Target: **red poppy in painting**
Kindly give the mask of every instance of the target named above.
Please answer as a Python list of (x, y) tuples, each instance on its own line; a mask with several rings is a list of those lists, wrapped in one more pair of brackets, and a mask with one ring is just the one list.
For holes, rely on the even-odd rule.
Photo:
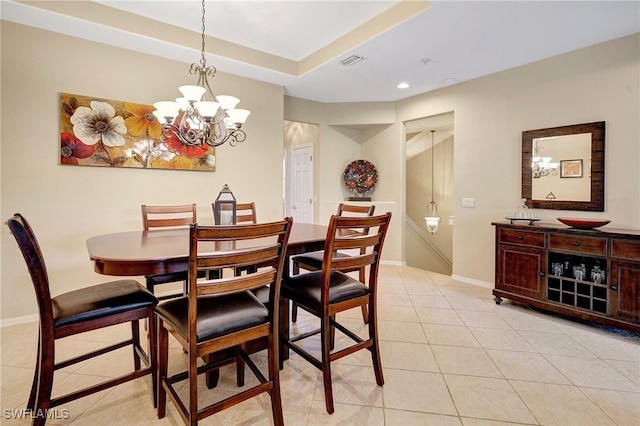
[(129, 133), (134, 136), (138, 136), (148, 134), (149, 137), (153, 139), (159, 139), (162, 131), (162, 125), (152, 113), (156, 109), (152, 106), (126, 102), (124, 104), (124, 109), (133, 115), (125, 119), (124, 121)]
[(62, 132), (61, 135), (61, 164), (78, 165), (77, 159), (84, 159), (90, 157), (94, 151), (94, 146), (84, 144), (83, 142), (70, 133)]
[[(209, 146), (205, 144), (200, 146), (190, 146), (183, 143), (178, 137), (171, 133), (171, 136), (164, 141), (171, 151), (175, 152), (176, 154), (185, 156), (189, 158), (201, 158), (207, 154)], [(180, 127), (180, 122), (176, 119), (175, 125)]]

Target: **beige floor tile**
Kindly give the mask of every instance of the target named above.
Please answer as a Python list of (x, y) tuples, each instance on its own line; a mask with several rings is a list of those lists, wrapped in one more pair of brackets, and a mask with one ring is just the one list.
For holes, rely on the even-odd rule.
[(447, 296), (446, 298), (449, 303), (455, 310), (460, 311), (468, 311), (493, 312), (491, 308), (481, 299), (470, 297), (455, 297)]
[(500, 316), (493, 312), (476, 311), (455, 309), (466, 326), (471, 327), (484, 328), (502, 330), (511, 330), (511, 326), (500, 317)]
[(374, 426), (381, 426), (385, 425), (383, 408), (364, 405), (354, 405), (334, 402), (334, 413), (330, 415), (327, 413), (324, 400), (316, 400), (311, 410), (306, 424), (310, 426), (315, 425), (329, 426), (334, 425)]
[(598, 407), (619, 425), (629, 425), (638, 424), (640, 419), (640, 394), (633, 392), (626, 392), (587, 388), (581, 388), (582, 392), (588, 396)]
[(416, 312), (419, 319), (420, 323), (425, 323), (447, 325), (456, 325), (463, 326), (464, 324), (462, 320), (456, 311), (452, 310), (444, 309), (430, 309), (416, 308)]
[(592, 358), (582, 358), (558, 355), (544, 355), (548, 360), (566, 377), (576, 386), (637, 392), (640, 392), (640, 387), (631, 381), (600, 359)]
[(483, 349), (476, 348), (431, 345), (436, 361), (441, 371), (446, 374), (456, 374), (473, 376), (502, 378), (503, 376), (496, 366)]
[(531, 352), (537, 352), (521, 335), (520, 333), (514, 330), (510, 329), (480, 328), (474, 327), (469, 327), (469, 329), (481, 346), (486, 349), (499, 349), (512, 351)]
[(487, 353), (504, 376), (508, 379), (561, 384), (571, 384), (569, 380), (560, 373), (543, 355), (536, 353), (505, 351), (501, 350), (487, 350)]
[(432, 324), (421, 324), (427, 337), (428, 342), (433, 345), (444, 345), (470, 347), (480, 347), (480, 345), (468, 328), (466, 327), (448, 325)]
[(635, 384), (640, 386), (640, 361), (630, 361), (608, 360), (604, 360), (608, 365), (612, 366), (615, 370), (619, 372)]
[(458, 414), (452, 400), (442, 375), (438, 373), (418, 372), (399, 370), (385, 370), (385, 384), (383, 390), (385, 408), (392, 409), (413, 411), (454, 416)]
[(412, 283), (406, 283), (405, 288), (408, 295), (425, 296), (431, 296), (435, 295), (438, 296), (442, 296), (442, 292), (441, 292), (440, 288), (434, 285), (429, 285), (424, 282), (414, 282)]
[(1, 409), (16, 409), (25, 408), (29, 397), (34, 370), (33, 368), (13, 367), (3, 367), (0, 367), (0, 387), (1, 389), (0, 393)]
[(384, 410), (385, 418), (385, 426), (402, 426), (417, 425), (452, 426), (461, 426), (462, 424), (460, 419), (455, 416), (449, 416), (410, 411), (387, 409)]
[(599, 332), (594, 332), (590, 334), (580, 334), (571, 337), (578, 342), (592, 353), (601, 359), (618, 360), (622, 360), (640, 362), (640, 335), (636, 338), (612, 338), (611, 333), (607, 334)]
[(605, 413), (596, 406), (578, 389), (572, 386), (543, 383), (538, 383), (518, 381), (511, 381), (512, 385), (541, 424), (558, 425), (573, 425), (580, 426), (587, 425), (602, 426), (615, 424)]
[(555, 333), (563, 333), (560, 327), (551, 320), (549, 315), (542, 315), (525, 306), (511, 303), (507, 300), (493, 310), (497, 314), (503, 318), (512, 328), (516, 330)]
[(432, 309), (450, 309), (451, 307), (450, 303), (444, 296), (432, 295), (411, 295), (410, 297), (414, 307), (417, 309), (431, 308)]
[(536, 419), (511, 386), (507, 380), (494, 378), (474, 377), (445, 374), (444, 377), (460, 416), (528, 424), (536, 423)]
[(533, 331), (524, 330), (520, 330), (520, 334), (540, 353), (552, 355), (560, 355), (584, 358), (595, 358), (595, 356), (582, 345), (571, 337), (563, 333), (553, 333)]
[(378, 336), (380, 340), (401, 342), (420, 343), (427, 343), (427, 340), (424, 331), (419, 323), (413, 323), (390, 321), (386, 321), (382, 322), (378, 321)]
[(466, 297), (476, 299), (493, 299), (493, 295), (491, 293), (491, 289), (477, 286), (459, 287), (448, 287), (440, 287), (440, 290), (444, 296), (448, 297)]
[(382, 304), (378, 306), (378, 318), (380, 322), (385, 321), (413, 322), (419, 322), (414, 307), (394, 306), (387, 306)]
[(384, 342), (384, 345), (381, 345), (381, 355), (383, 370), (390, 369), (395, 369), (417, 371), (421, 371), (440, 372), (430, 346), (426, 344), (395, 342)]
[[(517, 423), (498, 421), (483, 419), (470, 418), (462, 417), (461, 419), (463, 426), (521, 426), (525, 423)], [(538, 425), (537, 421), (535, 424), (533, 425)]]
[[(362, 405), (376, 407), (382, 407), (382, 387), (377, 385), (373, 368), (335, 363), (331, 367), (331, 373), (334, 402), (352, 405)], [(324, 384), (321, 375), (316, 384), (316, 388), (314, 394), (314, 401), (324, 401)]]

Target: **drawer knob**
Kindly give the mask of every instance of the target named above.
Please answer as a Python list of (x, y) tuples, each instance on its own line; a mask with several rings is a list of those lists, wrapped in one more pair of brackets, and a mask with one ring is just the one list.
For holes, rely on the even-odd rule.
[(520, 235), (516, 238), (519, 238), (517, 239), (521, 241), (524, 240), (524, 237), (521, 235)]
[(577, 241), (575, 241), (572, 243), (574, 247), (575, 245), (576, 247), (580, 245), (581, 244)]
[(539, 272), (539, 276), (543, 277), (544, 275), (545, 277), (545, 272)]
[(618, 287), (614, 285), (610, 286), (610, 289), (614, 291), (617, 291), (618, 289)]

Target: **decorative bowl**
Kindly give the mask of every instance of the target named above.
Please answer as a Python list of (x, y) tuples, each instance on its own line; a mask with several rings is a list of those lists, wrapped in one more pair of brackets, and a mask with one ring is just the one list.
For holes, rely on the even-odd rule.
[(557, 220), (564, 224), (574, 228), (581, 229), (594, 229), (605, 225), (611, 222), (610, 220), (591, 219), (569, 218), (557, 218)]

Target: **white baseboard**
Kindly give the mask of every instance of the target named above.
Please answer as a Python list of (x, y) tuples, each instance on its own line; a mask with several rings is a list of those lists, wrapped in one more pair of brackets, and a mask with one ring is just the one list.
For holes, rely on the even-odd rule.
[(459, 281), (484, 287), (493, 289), (494, 287), (494, 283), (492, 282), (487, 282), (470, 278), (457, 275), (451, 275), (451, 278), (456, 280)]
[(2, 320), (0, 320), (0, 328), (27, 323), (36, 322), (38, 321), (38, 314), (30, 315)]

